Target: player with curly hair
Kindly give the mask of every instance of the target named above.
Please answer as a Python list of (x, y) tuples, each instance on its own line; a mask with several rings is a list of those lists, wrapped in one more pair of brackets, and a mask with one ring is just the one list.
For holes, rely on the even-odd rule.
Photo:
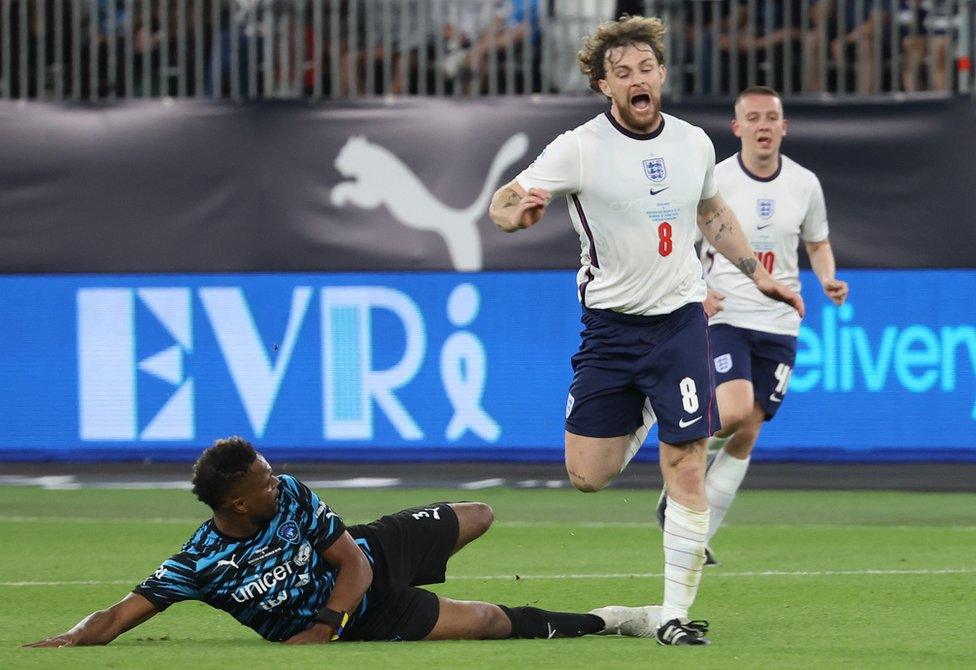
[(658, 18), (626, 17), (600, 25), (579, 54), (580, 69), (611, 104), (606, 112), (553, 140), (528, 168), (494, 194), (489, 215), (504, 232), (515, 232), (540, 222), (553, 196), (564, 196), (582, 247), (578, 289), (584, 327), (580, 349), (573, 358), (574, 375), (566, 407), (565, 456), (570, 481), (581, 491), (598, 491), (623, 469), (642, 444), (653, 422), (658, 421), (660, 465), (668, 493), (664, 532), (665, 574), (664, 601), (656, 638), (665, 645), (706, 645), (705, 626), (687, 618), (700, 582), (709, 517), (705, 491), (705, 442), (719, 427), (706, 316), (702, 308), (706, 287), (694, 246), (698, 229), (712, 246), (754, 282), (760, 292), (803, 313), (801, 296), (773, 279), (758, 262), (736, 218), (719, 193), (714, 180), (715, 151), (703, 130), (662, 111), (662, 91), (667, 75), (664, 44), (665, 27)]

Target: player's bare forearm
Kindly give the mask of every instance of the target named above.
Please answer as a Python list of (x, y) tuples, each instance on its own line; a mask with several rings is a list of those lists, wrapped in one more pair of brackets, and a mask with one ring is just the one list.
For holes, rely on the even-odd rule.
[(818, 242), (806, 242), (805, 247), (810, 260), (811, 266), (821, 285), (825, 294), (838, 306), (844, 303), (848, 294), (848, 286), (846, 282), (836, 278), (836, 264), (829, 238)]
[[(350, 613), (354, 611), (371, 585), (373, 577), (372, 569), (367, 559), (349, 534), (344, 532), (322, 555), (327, 563), (337, 569), (337, 575), (335, 583), (325, 607), (336, 612)], [(286, 640), (284, 644), (317, 644), (328, 643), (338, 631), (334, 625), (323, 623), (314, 623), (310, 627)]]
[(711, 198), (700, 202), (698, 208), (698, 224), (704, 236), (713, 247), (731, 261), (744, 274), (753, 280), (760, 292), (770, 298), (791, 305), (802, 317), (805, 310), (802, 298), (786, 286), (774, 280), (770, 274), (757, 260), (753, 250), (741, 228), (735, 215), (718, 193), (717, 194)]
[(517, 182), (513, 180), (498, 190), (493, 197), (489, 213), (494, 222), (505, 232), (512, 232), (530, 227), (542, 219), (552, 195), (547, 190), (539, 188), (531, 188), (526, 192)]
[(513, 232), (519, 229), (514, 219), (515, 211), (524, 196), (524, 193), (519, 194), (510, 182), (498, 189), (493, 196), (489, 208), (489, 215), (498, 227), (507, 232)]
[(720, 253), (728, 259), (745, 274), (755, 281), (763, 275), (768, 276), (763, 267), (759, 265), (754, 253), (734, 213), (717, 193), (714, 197), (700, 202), (698, 208), (698, 225), (705, 239)]
[(361, 560), (351, 565), (347, 563), (341, 566), (334, 587), (326, 604), (330, 609), (343, 612), (353, 612), (359, 604), (372, 583), (373, 577), (372, 569), (365, 557), (360, 551)]
[(819, 242), (806, 242), (805, 247), (811, 263), (811, 267), (822, 285), (827, 281), (835, 278), (836, 270), (835, 260), (829, 240), (829, 238)]
[(32, 647), (96, 646), (108, 644), (124, 632), (146, 621), (157, 613), (155, 607), (146, 599), (138, 594), (130, 593), (123, 600), (109, 608), (94, 612), (83, 619), (66, 633), (23, 646)]
[(101, 610), (90, 614), (68, 631), (62, 634), (24, 645), (28, 647), (52, 647), (105, 645), (114, 640), (117, 635), (114, 630), (113, 620), (109, 610)]

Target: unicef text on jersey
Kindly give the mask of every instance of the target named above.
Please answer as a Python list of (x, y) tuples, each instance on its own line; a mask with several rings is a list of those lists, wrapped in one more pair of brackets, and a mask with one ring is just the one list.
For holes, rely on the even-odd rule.
[[(433, 459), (560, 460), (570, 355), (577, 349), (580, 326), (571, 289), (574, 273), (553, 272), (302, 275), (34, 276), (0, 277), (0, 336), (5, 345), (0, 351), (0, 459), (48, 458), (189, 459), (218, 435), (239, 434), (254, 440), (273, 457), (336, 459)], [(766, 426), (757, 459), (857, 460), (976, 459), (976, 312), (958, 308), (958, 297), (976, 291), (976, 271), (841, 272), (855, 287), (848, 305), (839, 310), (825, 303), (812, 276), (804, 274), (808, 315), (801, 329), (795, 370), (785, 372), (789, 390), (777, 419)], [(654, 449), (645, 449), (637, 458), (656, 459)]]

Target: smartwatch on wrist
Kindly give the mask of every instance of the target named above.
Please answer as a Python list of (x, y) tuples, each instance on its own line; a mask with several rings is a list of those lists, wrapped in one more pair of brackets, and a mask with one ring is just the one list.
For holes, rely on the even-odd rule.
[(339, 638), (349, 619), (349, 614), (345, 612), (331, 609), (332, 608), (324, 607), (317, 612), (315, 619), (316, 623), (322, 623), (331, 626), (334, 632), (331, 640), (335, 640)]

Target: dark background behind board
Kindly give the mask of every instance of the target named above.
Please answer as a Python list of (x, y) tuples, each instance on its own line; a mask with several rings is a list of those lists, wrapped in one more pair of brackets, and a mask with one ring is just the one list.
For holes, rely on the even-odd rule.
[[(392, 218), (387, 208), (333, 207), (330, 188), (343, 180), (333, 163), (350, 136), (361, 136), (394, 152), (441, 203), (461, 210), (475, 202), (480, 192), (513, 178), (556, 134), (580, 124), (607, 108), (598, 100), (512, 99), (482, 101), (416, 100), (312, 105), (273, 103), (239, 106), (196, 101), (127, 103), (103, 107), (0, 103), (0, 273), (453, 270), (444, 241), (437, 233), (409, 228)], [(976, 108), (966, 99), (891, 104), (790, 104), (786, 111), (790, 125), (783, 151), (818, 174), (826, 195), (833, 244), (841, 267), (976, 267), (971, 252), (976, 242), (972, 198), (976, 183)], [(478, 223), (485, 270), (575, 268), (580, 248), (563, 204), (556, 202), (543, 224), (513, 236), (499, 232), (484, 213)], [(715, 142), (718, 161), (732, 154), (739, 145), (730, 130), (730, 104), (666, 104), (666, 111), (703, 127)], [(520, 131), (529, 135), (529, 150), (493, 184), (485, 184), (489, 166), (504, 142)]]

